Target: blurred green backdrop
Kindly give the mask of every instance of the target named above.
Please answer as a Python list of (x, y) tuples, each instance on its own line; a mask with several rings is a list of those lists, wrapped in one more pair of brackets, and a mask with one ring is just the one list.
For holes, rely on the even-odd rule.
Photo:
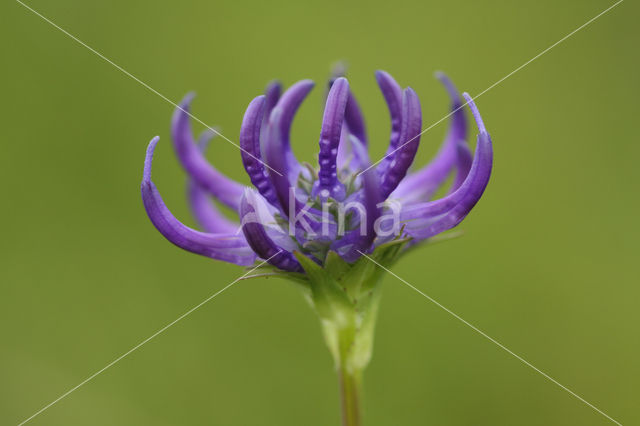
[[(153, 176), (168, 205), (180, 219), (192, 224), (184, 199), (184, 175), (172, 153), (169, 137), (171, 106), (18, 4), (9, 0), (0, 5), (0, 31), (3, 43), (0, 176), (3, 203), (0, 254), (0, 423), (15, 425), (240, 275), (242, 269), (181, 251), (164, 240), (146, 218), (139, 195), (144, 150), (152, 135), (161, 135)], [(495, 170), (485, 196), (462, 226), (463, 238), (415, 250), (395, 266), (395, 272), (624, 424), (640, 424), (639, 261), (640, 215), (637, 129), (638, 103), (638, 5), (628, 0), (477, 100), (495, 144)], [(366, 114), (374, 158), (384, 153), (389, 127), (385, 105), (373, 78), (374, 69), (385, 69), (422, 96), (425, 127), (447, 114), (448, 101), (432, 72), (444, 69), (462, 90), (478, 93), (613, 3), (604, 0), (515, 2), (372, 1), (368, 2), (189, 1), (179, 2), (31, 0), (27, 3), (174, 101), (190, 90), (197, 91), (194, 114), (236, 141), (245, 106), (275, 77), (287, 84), (308, 77), (319, 83), (293, 127), (294, 148), (298, 156), (312, 161), (317, 148), (324, 81), (334, 60), (348, 60), (350, 82)], [(276, 279), (241, 282), (31, 421), (38, 425), (338, 425), (338, 386), (315, 317), (292, 285)], [(609, 421), (391, 277), (386, 278), (373, 361), (365, 375), (365, 425), (607, 425)], [(219, 138), (209, 156), (217, 168), (246, 183), (237, 149)], [(423, 135), (418, 164), (429, 161), (446, 131), (446, 122)]]

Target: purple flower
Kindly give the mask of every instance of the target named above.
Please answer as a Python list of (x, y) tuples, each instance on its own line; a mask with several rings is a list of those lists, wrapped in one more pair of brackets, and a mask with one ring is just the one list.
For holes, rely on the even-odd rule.
[[(473, 100), (465, 92), (464, 97), (472, 112), (479, 131), (474, 155), (467, 144), (467, 121), (463, 107), (464, 101), (445, 74), (437, 74), (451, 98), (451, 116), (448, 133), (436, 157), (426, 166), (413, 172), (409, 172), (419, 146), (422, 124), (421, 106), (417, 94), (409, 87), (403, 89), (387, 72), (377, 71), (376, 79), (387, 105), (391, 120), (390, 144), (384, 159), (372, 167), (367, 148), (368, 141), (362, 113), (346, 79), (339, 76), (330, 80), (319, 140), (318, 167), (300, 163), (291, 150), (290, 129), (296, 112), (314, 84), (308, 80), (300, 81), (281, 94), (281, 85), (276, 82), (269, 85), (265, 95), (256, 97), (249, 104), (242, 122), (239, 141), (242, 163), (254, 188), (248, 188), (217, 171), (205, 158), (205, 150), (214, 133), (206, 131), (197, 142), (193, 136), (188, 113), (193, 95), (187, 95), (173, 115), (172, 134), (176, 154), (189, 176), (187, 192), (189, 203), (202, 232), (185, 226), (170, 213), (151, 179), (151, 163), (158, 136), (148, 145), (141, 189), (145, 209), (154, 226), (172, 243), (186, 250), (216, 259), (247, 266), (262, 258), (283, 271), (304, 272), (297, 256), (302, 255), (323, 266), (329, 252), (335, 252), (348, 263), (353, 263), (364, 253), (371, 253), (377, 246), (396, 239), (409, 239), (415, 244), (455, 227), (464, 219), (480, 198), (489, 180), (492, 166), (492, 143)], [(238, 213), (238, 222), (228, 219), (215, 207), (214, 200)], [(446, 195), (438, 200), (432, 198), (452, 174), (453, 179)]]

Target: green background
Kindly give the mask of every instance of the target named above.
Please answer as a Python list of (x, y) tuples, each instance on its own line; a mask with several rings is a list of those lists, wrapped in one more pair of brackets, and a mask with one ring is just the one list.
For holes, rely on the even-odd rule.
[[(172, 152), (168, 130), (173, 107), (12, 0), (0, 5), (2, 52), (2, 136), (0, 162), (2, 236), (0, 240), (0, 424), (20, 422), (240, 275), (241, 268), (186, 253), (166, 242), (145, 217), (139, 193), (144, 151), (151, 136), (160, 135), (153, 178), (176, 217), (193, 224), (183, 196), (185, 176)], [(495, 143), (495, 169), (486, 194), (462, 226), (464, 237), (412, 251), (396, 265), (393, 271), (625, 425), (640, 424), (639, 242), (638, 45), (638, 5), (628, 0), (476, 100)], [(195, 89), (194, 114), (236, 142), (245, 106), (275, 77), (287, 85), (306, 77), (319, 82), (292, 128), (297, 156), (314, 161), (321, 117), (324, 81), (334, 60), (348, 60), (350, 83), (363, 108), (371, 137), (372, 155), (378, 159), (385, 150), (389, 127), (385, 105), (372, 76), (375, 69), (385, 69), (421, 95), (425, 127), (448, 113), (448, 99), (432, 72), (444, 69), (461, 89), (476, 95), (613, 3), (609, 1), (420, 1), (358, 2), (190, 1), (176, 2), (32, 0), (27, 3), (174, 101)], [(31, 421), (33, 425), (335, 425), (339, 424), (337, 384), (316, 318), (292, 284), (275, 279), (240, 282)], [(601, 425), (614, 424), (389, 275), (385, 281), (373, 360), (365, 376), (365, 425)], [(247, 184), (237, 148), (217, 138), (209, 157), (220, 170)], [(418, 165), (432, 157), (447, 128), (444, 122), (423, 135)]]

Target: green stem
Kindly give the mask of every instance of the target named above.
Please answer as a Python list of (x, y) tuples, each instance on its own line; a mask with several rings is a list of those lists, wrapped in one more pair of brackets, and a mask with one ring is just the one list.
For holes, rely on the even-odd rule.
[(338, 371), (340, 386), (342, 413), (342, 426), (361, 426), (360, 407), (360, 388), (361, 378), (359, 373), (347, 368), (343, 364), (338, 367)]

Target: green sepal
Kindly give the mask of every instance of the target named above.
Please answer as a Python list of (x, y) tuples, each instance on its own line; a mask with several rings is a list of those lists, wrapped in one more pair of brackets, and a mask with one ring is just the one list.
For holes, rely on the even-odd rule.
[(387, 268), (395, 261), (408, 239), (398, 239), (377, 247), (369, 256), (363, 256), (352, 264), (347, 263), (336, 252), (328, 251), (323, 267), (299, 252), (294, 253), (304, 270), (309, 287), (308, 298), (320, 319), (325, 340), (337, 366), (356, 372), (361, 372), (369, 362), (372, 353), (374, 332), (381, 292), (380, 282), (385, 270), (379, 266), (375, 262)]
[(362, 256), (351, 266), (349, 272), (342, 276), (339, 281), (347, 290), (351, 294), (358, 295), (370, 291), (380, 280), (380, 278), (386, 271), (376, 264), (371, 259), (388, 269), (397, 259), (401, 251), (411, 239), (397, 239), (378, 246), (370, 255)]
[(348, 309), (353, 305), (343, 288), (338, 283), (327, 271), (300, 252), (294, 252), (295, 256), (305, 271), (310, 285), (314, 302), (319, 315), (324, 319), (329, 319), (335, 315), (335, 310), (343, 308)]
[(337, 366), (358, 376), (369, 362), (372, 353), (374, 332), (381, 292), (381, 279), (385, 272), (397, 259), (410, 239), (397, 239), (379, 246), (370, 254), (361, 257), (355, 262), (351, 264), (345, 261), (334, 251), (328, 251), (322, 266), (300, 252), (293, 252), (305, 273), (286, 272), (267, 264), (260, 266), (254, 275), (249, 275), (242, 279), (249, 279), (255, 277), (280, 277), (295, 283), (303, 292), (305, 298), (316, 312), (320, 319), (324, 338)]
[(341, 258), (335, 251), (329, 251), (326, 257), (324, 265), (324, 269), (335, 279), (340, 281), (341, 277), (348, 273), (351, 270), (352, 266)]

